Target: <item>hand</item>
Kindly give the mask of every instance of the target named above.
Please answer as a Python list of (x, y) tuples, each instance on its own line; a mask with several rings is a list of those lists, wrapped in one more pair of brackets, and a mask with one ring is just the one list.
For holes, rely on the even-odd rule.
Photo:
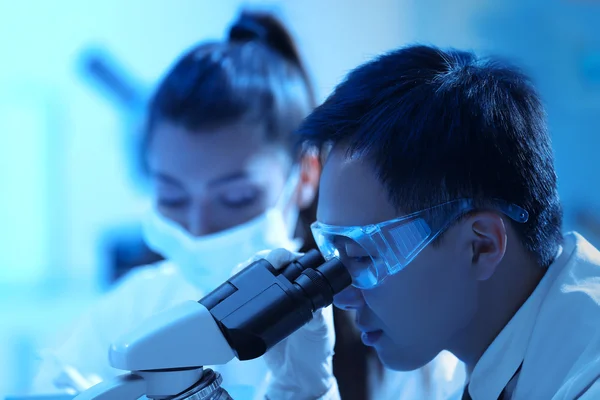
[[(264, 355), (264, 359), (271, 372), (271, 376), (267, 393), (268, 399), (336, 399), (340, 397), (337, 388), (337, 382), (333, 376), (332, 358), (334, 353), (335, 335), (333, 320), (333, 310), (331, 305), (314, 313), (312, 320), (287, 338), (276, 345)], [(260, 259), (267, 259), (277, 270), (298, 259), (303, 254), (290, 252), (284, 249), (277, 249), (272, 251), (265, 251), (258, 253), (250, 260), (242, 265), (245, 266)], [(237, 267), (238, 271), (244, 267)]]

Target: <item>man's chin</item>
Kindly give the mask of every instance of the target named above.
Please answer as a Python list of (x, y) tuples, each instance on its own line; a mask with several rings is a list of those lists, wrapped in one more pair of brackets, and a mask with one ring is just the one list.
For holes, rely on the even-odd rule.
[(378, 346), (375, 346), (379, 359), (386, 368), (398, 371), (411, 371), (419, 369), (429, 363), (433, 358), (424, 357), (423, 355), (406, 349), (401, 349), (397, 348), (391, 349), (387, 346), (382, 345)]

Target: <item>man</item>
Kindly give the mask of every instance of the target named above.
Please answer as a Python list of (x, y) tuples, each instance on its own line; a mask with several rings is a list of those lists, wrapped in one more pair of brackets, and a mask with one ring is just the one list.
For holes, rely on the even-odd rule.
[[(339, 256), (353, 276), (353, 285), (334, 298), (336, 306), (356, 311), (356, 320), (366, 344), (374, 347), (386, 367), (396, 370), (414, 370), (430, 362), (441, 350), (448, 350), (465, 363), (470, 380), (458, 398), (489, 399), (600, 399), (600, 253), (577, 233), (561, 234), (562, 215), (552, 150), (541, 101), (526, 77), (515, 69), (496, 61), (479, 59), (471, 53), (414, 45), (387, 54), (354, 70), (332, 95), (308, 117), (299, 133), (316, 145), (331, 145), (331, 151), (323, 169), (317, 219), (312, 231), (325, 258)], [(326, 375), (329, 368), (320, 368), (323, 398), (335, 398), (335, 386)], [(289, 253), (276, 251), (267, 257), (278, 266), (295, 257)], [(303, 353), (287, 347), (287, 363), (302, 362)], [(322, 351), (321, 363), (330, 363), (331, 351)]]

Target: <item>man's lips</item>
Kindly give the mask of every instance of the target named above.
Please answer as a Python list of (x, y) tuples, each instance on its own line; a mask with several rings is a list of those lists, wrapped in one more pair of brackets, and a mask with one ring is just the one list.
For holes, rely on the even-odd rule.
[(361, 339), (365, 345), (370, 346), (374, 346), (379, 340), (383, 334), (383, 330), (377, 330), (373, 331), (363, 332), (361, 335)]
[(362, 324), (357, 320), (356, 323), (357, 328), (361, 331), (361, 339), (365, 345), (369, 346), (373, 346), (381, 337), (383, 335), (383, 331), (379, 329), (375, 328)]

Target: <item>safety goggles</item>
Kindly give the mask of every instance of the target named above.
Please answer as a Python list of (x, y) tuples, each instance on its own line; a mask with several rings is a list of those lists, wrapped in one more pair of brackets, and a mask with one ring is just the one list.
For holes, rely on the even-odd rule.
[[(462, 199), (445, 203), (434, 207), (380, 223), (363, 226), (336, 226), (315, 222), (310, 226), (319, 249), (326, 260), (336, 257), (340, 258), (351, 274), (354, 286), (361, 289), (371, 289), (381, 284), (385, 278), (402, 270), (429, 244), (442, 233), (455, 221), (467, 213), (476, 209), (472, 200)], [(526, 223), (529, 217), (528, 212), (516, 205), (495, 199), (487, 208), (499, 211), (518, 223)]]

